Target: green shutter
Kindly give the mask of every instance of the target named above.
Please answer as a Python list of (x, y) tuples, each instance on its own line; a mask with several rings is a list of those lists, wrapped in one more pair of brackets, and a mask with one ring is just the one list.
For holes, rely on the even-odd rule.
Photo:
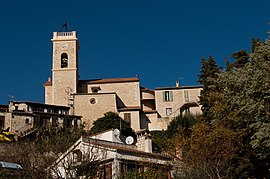
[(173, 101), (173, 92), (171, 90), (169, 93), (169, 100), (172, 101)]
[(165, 91), (162, 92), (163, 96), (163, 102), (165, 102)]
[(185, 90), (184, 93), (185, 102), (189, 102), (189, 91), (187, 90)]

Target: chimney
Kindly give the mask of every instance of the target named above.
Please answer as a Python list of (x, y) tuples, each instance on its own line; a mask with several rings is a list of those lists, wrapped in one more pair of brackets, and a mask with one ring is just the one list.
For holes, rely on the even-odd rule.
[(176, 87), (180, 87), (180, 81), (178, 79), (176, 82)]
[(149, 135), (145, 137), (145, 152), (153, 153), (151, 152), (153, 152), (152, 147), (152, 140), (150, 136), (151, 135)]
[(149, 131), (150, 130), (144, 129), (140, 131), (138, 131), (136, 132), (137, 136), (137, 144), (136, 142), (137, 149), (142, 151), (152, 153), (152, 142), (151, 137)]

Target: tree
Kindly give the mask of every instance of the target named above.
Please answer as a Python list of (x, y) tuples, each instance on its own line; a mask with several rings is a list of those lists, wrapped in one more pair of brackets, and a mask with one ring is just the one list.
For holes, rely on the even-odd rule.
[(180, 132), (179, 129), (181, 129), (182, 133), (181, 135), (185, 136), (189, 136), (191, 133), (190, 129), (196, 122), (196, 118), (194, 116), (190, 115), (186, 115), (182, 117), (180, 115), (176, 117), (169, 123), (169, 124), (166, 131), (169, 138), (173, 138), (176, 134)]
[[(63, 153), (83, 135), (86, 133), (82, 130), (76, 130), (69, 128), (56, 128), (52, 126), (48, 126), (38, 130), (34, 138), (29, 139), (25, 138), (15, 142), (2, 142), (0, 146), (0, 161), (3, 161), (17, 163), (21, 165), (23, 169), (22, 170), (10, 171), (7, 170), (3, 172), (0, 169), (0, 177), (7, 178), (27, 178), (31, 179), (40, 178), (55, 178), (58, 174), (58, 178), (63, 178), (60, 174), (65, 173), (68, 177), (70, 173), (82, 174), (86, 176), (96, 176), (98, 171), (100, 169), (100, 165), (94, 165), (95, 158), (105, 155), (105, 152), (101, 152), (97, 153), (93, 148), (93, 147), (88, 150), (84, 152), (84, 157), (81, 163), (77, 164), (75, 168), (74, 164), (74, 160), (71, 159), (64, 163), (59, 163), (64, 165), (62, 165), (61, 170), (58, 168), (51, 167)], [(80, 171), (85, 168), (85, 173)], [(52, 172), (48, 172), (49, 167)]]
[[(184, 156), (179, 168), (182, 172), (178, 172), (178, 177), (189, 178), (232, 178), (234, 169), (234, 159), (238, 152), (243, 136), (238, 133), (223, 126), (218, 126), (212, 129), (207, 123), (202, 122), (195, 124), (192, 128), (192, 133), (189, 138), (181, 139), (181, 144), (183, 148), (184, 152)], [(175, 165), (177, 166), (177, 162)]]
[(235, 60), (234, 64), (233, 62), (233, 67), (237, 68), (241, 68), (242, 67), (247, 63), (249, 62), (250, 58), (250, 57), (249, 53), (245, 50), (240, 50), (240, 51), (233, 53), (232, 56)]
[(219, 73), (220, 73), (220, 69), (213, 58), (211, 56), (206, 60), (203, 58), (201, 62), (202, 64), (201, 69), (198, 82), (202, 84), (203, 85), (203, 89), (200, 96), (200, 100), (199, 102), (202, 106), (203, 117), (206, 119), (208, 118), (209, 119), (211, 115), (210, 110), (210, 109), (213, 104), (212, 100), (213, 101), (212, 97), (214, 97), (213, 93), (214, 94), (218, 91), (213, 82), (214, 81), (212, 80), (217, 78)]
[(94, 134), (100, 132), (102, 132), (109, 129), (120, 129), (120, 130), (124, 136), (128, 136), (130, 135), (136, 138), (136, 136), (134, 132), (130, 126), (130, 123), (122, 119), (117, 113), (112, 112), (108, 112), (104, 114), (104, 117), (98, 118), (95, 122), (94, 120), (93, 126), (91, 129), (91, 133)]
[(269, 48), (270, 44), (269, 39), (265, 42), (258, 44), (254, 50), (254, 53), (250, 55), (250, 60), (245, 65), (240, 68), (235, 68), (232, 70), (221, 72), (216, 79), (211, 79), (210, 83), (215, 84), (214, 89), (219, 89), (219, 93), (214, 93), (215, 97), (209, 110), (211, 114), (212, 121), (211, 125), (214, 127), (221, 125), (233, 131), (242, 131), (241, 135), (244, 135), (243, 148), (235, 159), (235, 162), (242, 163), (250, 163), (246, 167), (242, 167), (242, 172), (238, 168), (239, 173), (244, 173), (249, 170), (249, 177), (257, 177), (261, 178), (270, 176), (269, 172), (270, 162), (270, 149), (269, 145), (270, 141), (270, 134), (269, 130), (270, 126), (270, 77), (270, 53)]
[(252, 53), (254, 53), (257, 47), (260, 46), (261, 42), (262, 43), (260, 39), (256, 38), (252, 38)]

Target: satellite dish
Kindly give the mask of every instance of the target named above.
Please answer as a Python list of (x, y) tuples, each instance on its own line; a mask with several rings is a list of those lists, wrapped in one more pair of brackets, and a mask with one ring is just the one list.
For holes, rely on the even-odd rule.
[(134, 143), (134, 138), (132, 136), (128, 136), (125, 141), (127, 145), (128, 144), (130, 145)]
[(113, 130), (114, 139), (115, 137), (114, 141), (116, 139), (117, 142), (121, 142), (120, 137), (120, 130), (116, 129)]
[(114, 128), (113, 133), (115, 136), (120, 136), (120, 130), (116, 129), (115, 130)]

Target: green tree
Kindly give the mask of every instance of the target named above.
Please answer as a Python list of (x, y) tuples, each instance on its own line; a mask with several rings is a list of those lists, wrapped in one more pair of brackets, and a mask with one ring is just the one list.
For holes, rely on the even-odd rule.
[(169, 124), (166, 131), (169, 138), (173, 138), (176, 134), (180, 132), (179, 129), (181, 129), (182, 133), (181, 135), (185, 136), (189, 136), (191, 134), (191, 130), (190, 129), (196, 122), (196, 118), (194, 116), (190, 115), (186, 115), (182, 117), (180, 115), (176, 117), (169, 123)]
[(220, 69), (216, 63), (216, 61), (210, 56), (207, 60), (203, 58), (201, 62), (202, 66), (201, 65), (201, 69), (198, 82), (202, 84), (203, 85), (203, 89), (200, 96), (200, 100), (199, 102), (202, 106), (203, 117), (206, 119), (207, 119), (211, 118), (210, 109), (213, 104), (213, 100), (214, 101), (212, 98), (216, 95), (212, 95), (216, 92), (217, 92), (217, 88), (215, 88), (214, 79), (216, 79), (217, 78), (219, 73), (220, 73)]
[(269, 48), (270, 44), (269, 39), (265, 42), (258, 44), (254, 51), (254, 53), (250, 55), (250, 61), (240, 68), (235, 68), (232, 70), (220, 73), (217, 79), (213, 79), (212, 83), (215, 84), (215, 87), (221, 89), (219, 95), (216, 95), (214, 103), (210, 110), (212, 112), (214, 121), (212, 124), (218, 125), (222, 125), (231, 130), (236, 131), (242, 131), (241, 135), (245, 135), (243, 145), (246, 150), (242, 150), (238, 153), (239, 155), (235, 158), (235, 162), (242, 163), (251, 163), (245, 167), (242, 167), (242, 171), (238, 168), (239, 173), (248, 173), (250, 177), (255, 177), (260, 178), (265, 177), (269, 177), (270, 159), (270, 113), (270, 77), (269, 79), (270, 71), (270, 53)]
[(247, 63), (249, 62), (250, 58), (250, 57), (249, 53), (245, 50), (240, 50), (240, 51), (233, 53), (232, 56), (235, 60), (234, 64), (233, 62), (233, 67), (237, 68), (241, 68), (242, 67)]
[(256, 38), (252, 38), (252, 53), (254, 53), (256, 48), (259, 46), (260, 46), (261, 42), (262, 43), (260, 39)]
[(128, 136), (130, 135), (134, 137), (136, 137), (135, 133), (134, 132), (130, 126), (130, 123), (122, 119), (117, 113), (111, 112), (106, 112), (103, 117), (99, 118), (95, 121), (94, 120), (93, 126), (91, 129), (91, 133), (94, 134), (100, 132), (102, 132), (109, 129), (120, 129), (120, 130), (124, 136)]
[(184, 153), (183, 162), (179, 164), (181, 171), (178, 177), (189, 178), (232, 178), (234, 171), (234, 159), (237, 155), (239, 150), (243, 136), (239, 132), (235, 132), (223, 126), (210, 127), (207, 123), (199, 122), (192, 127), (192, 135), (188, 138), (182, 139), (182, 146)]

